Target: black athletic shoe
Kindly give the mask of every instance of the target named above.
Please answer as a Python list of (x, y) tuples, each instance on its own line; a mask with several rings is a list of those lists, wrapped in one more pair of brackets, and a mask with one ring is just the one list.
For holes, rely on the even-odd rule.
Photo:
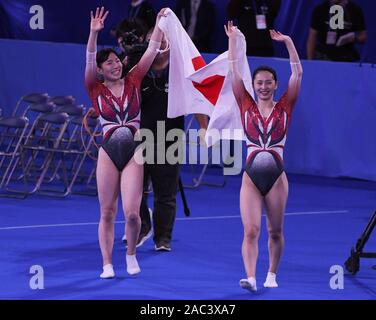
[(152, 235), (153, 234), (152, 229), (149, 229), (148, 231), (140, 233), (136, 246), (136, 248), (141, 247), (144, 243), (145, 241), (149, 239)]
[(169, 242), (165, 240), (164, 241), (160, 241), (155, 244), (155, 250), (158, 251), (165, 251), (170, 252), (171, 250), (171, 246)]

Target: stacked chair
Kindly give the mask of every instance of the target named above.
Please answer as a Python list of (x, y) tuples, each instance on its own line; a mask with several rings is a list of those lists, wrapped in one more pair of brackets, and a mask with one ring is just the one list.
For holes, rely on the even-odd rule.
[[(199, 161), (205, 163), (199, 164), (189, 164), (191, 174), (191, 178), (192, 182), (188, 184), (184, 184), (184, 187), (189, 188), (197, 188), (203, 185), (207, 186), (223, 188), (226, 185), (227, 179), (225, 175), (222, 175), (222, 181), (218, 182), (210, 182), (205, 179), (205, 176), (209, 167), (213, 166), (221, 170), (223, 170), (224, 163), (220, 162), (213, 165), (214, 162), (212, 148), (221, 148), (218, 146), (207, 148), (207, 146), (200, 145), (199, 141), (190, 137), (189, 132), (190, 129), (194, 129), (194, 124), (195, 116), (190, 114), (187, 118), (188, 123), (185, 130), (187, 154), (189, 154), (194, 147)], [(208, 156), (206, 161), (202, 161), (201, 155), (205, 154), (206, 152)]]
[(74, 192), (73, 186), (81, 187), (79, 193), (96, 195), (95, 182), (95, 172), (98, 142), (97, 137), (101, 127), (96, 119), (88, 119), (88, 124), (93, 135), (89, 135), (82, 127), (85, 111), (84, 105), (76, 105), (73, 96), (62, 96), (50, 97), (46, 94), (38, 94), (34, 93), (23, 97), (19, 100), (11, 116), (0, 118), (0, 196), (15, 197), (23, 198), (32, 194), (40, 194), (57, 197), (65, 197)]

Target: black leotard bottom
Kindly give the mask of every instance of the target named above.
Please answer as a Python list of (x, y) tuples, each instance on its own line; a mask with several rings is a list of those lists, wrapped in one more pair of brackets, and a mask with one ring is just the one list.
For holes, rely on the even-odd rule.
[(135, 141), (132, 132), (129, 128), (124, 126), (116, 129), (110, 134), (106, 138), (103, 142), (102, 147), (120, 172), (125, 168), (128, 163), (133, 157), (137, 147), (140, 143)]
[(262, 196), (266, 196), (273, 186), (276, 181), (284, 171), (284, 168), (271, 152), (261, 151), (254, 156), (246, 165), (245, 170), (247, 174), (260, 192)]

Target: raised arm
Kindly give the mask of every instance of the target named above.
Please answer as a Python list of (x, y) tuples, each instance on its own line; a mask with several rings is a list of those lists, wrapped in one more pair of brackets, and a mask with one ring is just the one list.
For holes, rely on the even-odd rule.
[(146, 74), (151, 66), (160, 48), (161, 42), (163, 35), (163, 33), (158, 26), (160, 19), (165, 16), (164, 12), (167, 8), (164, 8), (158, 13), (155, 26), (149, 42), (149, 45), (146, 51), (141, 58), (137, 65), (138, 73), (141, 78), (143, 78)]
[(246, 90), (238, 68), (238, 58), (236, 50), (237, 46), (237, 39), (240, 34), (241, 36), (241, 31), (235, 26), (233, 26), (233, 22), (229, 20), (228, 24), (224, 26), (227, 35), (229, 39), (229, 47), (228, 58), (229, 62), (231, 79), (232, 83), (232, 88), (236, 99), (240, 108), (241, 104), (242, 106), (242, 101), (246, 94)]
[(104, 27), (104, 22), (109, 12), (108, 11), (104, 12), (104, 7), (100, 8), (96, 8), (95, 16), (91, 10), (91, 18), (89, 39), (88, 40), (86, 54), (85, 82), (86, 89), (88, 89), (95, 83), (96, 79), (96, 62), (97, 42), (97, 38), (99, 33)]
[(290, 60), (291, 70), (291, 74), (290, 79), (288, 85), (288, 94), (287, 98), (289, 103), (289, 105), (293, 106), (299, 94), (301, 86), (301, 82), (303, 73), (303, 71), (299, 57), (292, 39), (288, 36), (274, 30), (270, 30), (270, 34), (272, 39), (279, 42), (284, 42), (288, 51)]

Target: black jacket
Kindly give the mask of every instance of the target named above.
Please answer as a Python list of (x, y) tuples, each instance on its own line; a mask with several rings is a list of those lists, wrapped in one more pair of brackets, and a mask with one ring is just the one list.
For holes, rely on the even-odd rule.
[[(215, 7), (210, 1), (206, 0), (201, 0), (201, 3), (198, 9), (195, 29), (193, 39), (192, 39), (197, 48), (201, 52), (212, 52), (213, 47), (212, 42), (215, 26)], [(191, 0), (178, 0), (175, 12), (178, 17), (182, 23), (183, 26), (187, 31), (189, 26), (191, 15)]]
[(147, 25), (149, 29), (153, 27), (154, 27), (156, 20), (156, 13), (154, 9), (148, 2), (149, 1), (143, 1), (141, 4), (135, 7), (129, 6), (128, 11), (128, 18), (137, 18), (143, 20)]

